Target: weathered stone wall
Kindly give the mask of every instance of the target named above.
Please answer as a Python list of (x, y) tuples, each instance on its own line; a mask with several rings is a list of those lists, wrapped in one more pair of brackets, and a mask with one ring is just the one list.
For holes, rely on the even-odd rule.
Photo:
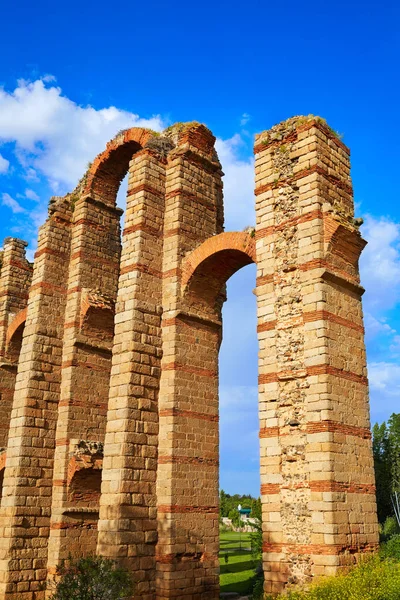
[(358, 257), (364, 245), (354, 221), (349, 159), (349, 151), (321, 119), (294, 118), (256, 137), (256, 180), (258, 329), (260, 345), (259, 381), (260, 389), (261, 486), (263, 509), (265, 588), (267, 592), (279, 591), (285, 584), (306, 580), (312, 576), (332, 573), (350, 561), (362, 550), (375, 547), (378, 541), (369, 419), (367, 378), (361, 303), (362, 289), (359, 284)]
[[(263, 510), (265, 590), (276, 593), (288, 584), (335, 572), (378, 543), (360, 286), (357, 260), (364, 245), (354, 219), (348, 150), (321, 119), (297, 117), (256, 136), (256, 226), (245, 231), (223, 233), (222, 173), (211, 132), (198, 123), (178, 124), (159, 134), (136, 127), (119, 133), (96, 158), (74, 192), (50, 202), (49, 217), (41, 230), (32, 279), (24, 242), (9, 239), (5, 242), (0, 280), (0, 382), (1, 395), (0, 434), (8, 452), (0, 454), (0, 470), (5, 463), (0, 519), (0, 600), (44, 600), (46, 580), (61, 559), (95, 552), (116, 559), (131, 571), (140, 600), (215, 600), (219, 597), (218, 535), (218, 355), (222, 333), (221, 312), (227, 280), (235, 271), (252, 262), (257, 264), (261, 486)], [(121, 243), (116, 196), (121, 180), (129, 172), (125, 225)]]
[(26, 317), (26, 308), (28, 300), (28, 292), (32, 277), (32, 266), (27, 260), (25, 254), (27, 243), (15, 238), (5, 238), (0, 267), (0, 391), (0, 448), (4, 449), (7, 444), (9, 426), (17, 369)]
[(43, 597), (42, 589), (47, 576), (48, 540), (50, 527), (51, 499), (56, 428), (60, 395), (62, 348), (70, 242), (70, 222), (71, 214), (69, 203), (63, 199), (54, 199), (49, 206), (49, 217), (40, 232), (28, 302), (26, 321), (19, 362), (10, 424), (0, 517), (0, 597), (15, 600), (30, 600)]

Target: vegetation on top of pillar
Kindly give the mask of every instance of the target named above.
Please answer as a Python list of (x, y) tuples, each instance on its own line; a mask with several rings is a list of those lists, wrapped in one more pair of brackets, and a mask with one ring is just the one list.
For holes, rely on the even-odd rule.
[(145, 145), (145, 148), (149, 148), (151, 150), (155, 152), (162, 158), (166, 158), (169, 153), (175, 146), (173, 139), (163, 134), (159, 134), (157, 133), (151, 137)]
[(284, 138), (301, 126), (313, 122), (319, 123), (329, 130), (338, 140), (342, 140), (343, 135), (331, 128), (325, 119), (317, 115), (310, 114), (306, 116), (302, 115), (295, 116), (275, 125), (269, 130), (265, 131), (255, 137), (258, 138), (263, 137), (261, 143), (267, 145), (274, 141), (278, 141)]
[[(177, 144), (180, 136), (188, 130), (196, 128), (201, 126), (202, 124), (196, 121), (190, 122), (178, 122), (166, 128), (162, 133), (163, 136), (168, 137), (173, 140), (175, 144)], [(207, 129), (207, 128), (203, 125)]]

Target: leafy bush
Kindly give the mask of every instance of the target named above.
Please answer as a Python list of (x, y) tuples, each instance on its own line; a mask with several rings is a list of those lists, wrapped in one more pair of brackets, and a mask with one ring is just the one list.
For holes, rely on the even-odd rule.
[(391, 537), (386, 543), (382, 545), (380, 553), (383, 558), (391, 558), (400, 561), (400, 535), (398, 534)]
[(57, 567), (57, 575), (61, 578), (55, 585), (55, 591), (50, 600), (127, 600), (132, 596), (133, 588), (129, 574), (123, 569), (118, 567), (110, 560), (100, 557), (86, 557), (75, 560), (69, 560)]
[(400, 530), (399, 526), (395, 517), (387, 517), (383, 525), (380, 529), (380, 538), (383, 542), (387, 541), (396, 534), (400, 534)]
[(390, 559), (382, 559), (378, 556), (374, 556), (362, 561), (358, 566), (351, 569), (348, 573), (322, 579), (309, 587), (307, 590), (293, 591), (283, 596), (279, 596), (280, 600), (400, 600), (400, 565), (397, 561)]

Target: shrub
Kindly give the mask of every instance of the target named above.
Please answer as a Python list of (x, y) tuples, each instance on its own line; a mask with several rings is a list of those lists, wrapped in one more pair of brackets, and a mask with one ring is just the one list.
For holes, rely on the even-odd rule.
[(307, 590), (293, 591), (283, 596), (279, 596), (280, 600), (400, 600), (400, 563), (391, 559), (381, 559), (378, 555), (362, 560), (358, 566), (351, 569), (348, 573), (322, 579), (310, 586)]
[(126, 570), (118, 567), (110, 560), (100, 557), (87, 557), (74, 560), (69, 560), (57, 567), (57, 575), (61, 578), (55, 585), (55, 591), (50, 600), (127, 600), (131, 597), (133, 590), (132, 582), (129, 575)]
[(380, 553), (383, 558), (391, 558), (400, 561), (400, 535), (398, 534), (391, 537), (386, 543), (382, 545)]
[(395, 535), (400, 533), (400, 529), (395, 517), (387, 517), (383, 525), (380, 530), (380, 535), (381, 541), (385, 542)]

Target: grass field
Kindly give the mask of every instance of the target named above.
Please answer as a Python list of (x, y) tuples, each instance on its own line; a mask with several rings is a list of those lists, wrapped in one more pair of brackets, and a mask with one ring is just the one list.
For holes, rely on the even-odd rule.
[[(220, 532), (220, 592), (237, 592), (244, 595), (250, 594), (252, 590), (254, 581), (254, 570), (255, 566), (253, 562), (250, 550), (250, 535), (247, 533), (240, 534), (235, 532)], [(227, 556), (228, 562), (225, 561)]]

